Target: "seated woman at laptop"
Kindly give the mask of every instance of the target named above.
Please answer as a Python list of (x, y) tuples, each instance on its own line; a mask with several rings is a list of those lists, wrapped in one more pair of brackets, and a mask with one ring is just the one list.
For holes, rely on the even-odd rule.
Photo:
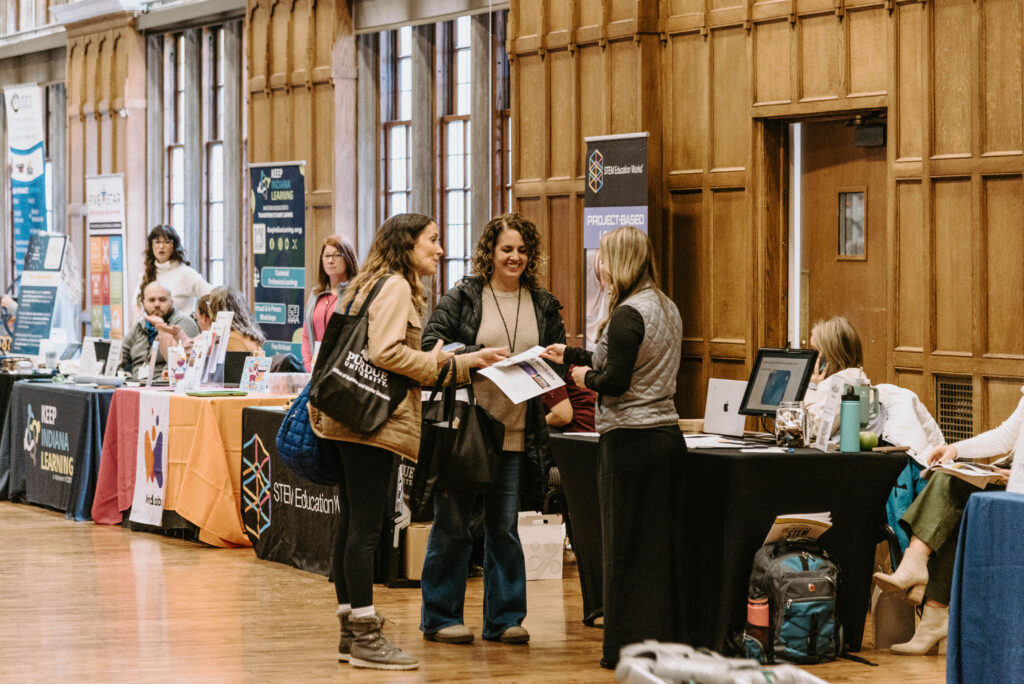
[[(201, 332), (210, 329), (219, 312), (230, 311), (234, 314), (232, 319), (227, 351), (243, 351), (255, 356), (264, 356), (262, 345), (266, 340), (265, 336), (259, 326), (255, 321), (244, 298), (232, 288), (220, 286), (200, 298), (197, 303), (195, 318)], [(194, 339), (185, 334), (178, 326), (158, 326), (161, 352), (167, 357), (167, 347), (180, 344), (187, 350), (191, 348)]]
[[(819, 353), (804, 400), (808, 415), (808, 429), (811, 436), (817, 435), (826, 405), (833, 387), (838, 386), (841, 393), (844, 383), (871, 384), (863, 369), (863, 353), (860, 338), (854, 327), (845, 317), (837, 316), (824, 320), (820, 320), (813, 326), (810, 337), (810, 347)], [(835, 436), (839, 428), (839, 414), (838, 409), (833, 417), (829, 434)], [(867, 428), (881, 433), (882, 417), (880, 413)]]

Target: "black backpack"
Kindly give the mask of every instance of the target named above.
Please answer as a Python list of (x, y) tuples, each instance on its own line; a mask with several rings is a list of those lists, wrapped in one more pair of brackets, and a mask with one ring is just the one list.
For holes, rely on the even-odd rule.
[(749, 596), (753, 599), (769, 598), (770, 645), (765, 650), (766, 662), (773, 662), (777, 659), (801, 664), (813, 664), (833, 660), (840, 654), (843, 644), (842, 628), (837, 617), (837, 591), (839, 584), (839, 568), (816, 541), (801, 540), (797, 541), (780, 541), (764, 545), (755, 554), (749, 585)]

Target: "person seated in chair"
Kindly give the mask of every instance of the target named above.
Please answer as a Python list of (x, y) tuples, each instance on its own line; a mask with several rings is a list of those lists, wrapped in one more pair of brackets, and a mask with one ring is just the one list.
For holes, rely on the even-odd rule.
[[(871, 384), (863, 369), (863, 353), (860, 338), (854, 327), (845, 317), (837, 316), (824, 320), (820, 320), (811, 328), (810, 347), (819, 353), (804, 400), (808, 415), (808, 428), (812, 438), (817, 435), (826, 405), (834, 386), (838, 386), (841, 392), (845, 383)], [(883, 420), (881, 413), (869, 424), (868, 429), (880, 434)], [(829, 432), (835, 441), (839, 426), (839, 411), (835, 412)]]
[[(545, 418), (548, 427), (561, 432), (595, 432), (594, 421), (596, 398), (596, 392), (588, 388), (577, 387), (571, 380), (564, 385), (545, 392), (541, 397), (542, 401), (547, 412)], [(576, 366), (569, 366), (567, 377), (571, 377), (572, 370)]]
[[(133, 379), (144, 379), (148, 377), (150, 350), (158, 335), (158, 326), (175, 326), (191, 336), (197, 335), (199, 331), (195, 322), (187, 315), (177, 311), (173, 305), (172, 295), (169, 289), (158, 281), (153, 281), (144, 288), (142, 302), (144, 314), (143, 319), (136, 323), (123, 341), (120, 367), (130, 373)], [(155, 377), (159, 375), (166, 365), (166, 356), (158, 351), (154, 372)], [(140, 375), (142, 369), (146, 369), (145, 373)]]
[[(979, 488), (963, 480), (940, 472), (934, 472), (921, 492), (900, 519), (900, 524), (911, 538), (902, 560), (894, 573), (875, 573), (874, 579), (882, 591), (905, 593), (908, 602), (918, 606), (925, 599), (922, 619), (910, 642), (892, 645), (891, 652), (902, 655), (918, 655), (941, 652), (947, 635), (948, 612), (960, 525), (967, 499)], [(928, 456), (929, 464), (951, 461), (988, 459), (1023, 449), (1024, 397), (1013, 414), (998, 427), (966, 440), (950, 445), (937, 446)], [(986, 490), (1003, 490), (1011, 472), (1000, 467), (997, 471), (1002, 477), (1001, 483), (987, 485)]]

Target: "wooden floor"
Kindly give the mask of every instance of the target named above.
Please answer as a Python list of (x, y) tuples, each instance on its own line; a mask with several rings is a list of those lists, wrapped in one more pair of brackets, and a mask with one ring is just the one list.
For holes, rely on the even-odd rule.
[[(353, 681), (364, 682), (614, 682), (613, 673), (598, 668), (602, 632), (582, 625), (579, 583), (574, 577), (561, 581), (537, 581), (528, 583), (530, 613), (525, 623), (533, 638), (528, 646), (508, 646), (477, 640), (471, 645), (443, 645), (424, 641), (418, 629), (419, 590), (375, 588), (375, 605), (390, 621), (384, 633), (423, 663), (420, 670), (409, 673), (358, 670), (336, 662), (338, 627), (332, 586), (322, 577), (256, 558), (251, 549), (217, 549), (151, 534), (64, 520), (62, 513), (0, 501), (0, 682), (45, 681), (78, 682), (265, 682)], [(807, 669), (829, 682), (899, 682), (903, 684), (944, 681), (945, 657), (902, 658), (868, 650), (860, 653), (878, 667), (840, 661)], [(467, 622), (479, 635), (482, 581), (471, 579), (467, 599)]]

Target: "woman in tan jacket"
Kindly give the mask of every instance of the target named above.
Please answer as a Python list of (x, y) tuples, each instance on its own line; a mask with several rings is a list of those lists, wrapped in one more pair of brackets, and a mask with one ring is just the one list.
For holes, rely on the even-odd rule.
[[(380, 632), (384, 619), (375, 613), (372, 598), (373, 560), (379, 539), (381, 523), (390, 500), (388, 493), (395, 453), (414, 461), (418, 455), (421, 415), (420, 385), (435, 383), (439, 371), (453, 355), (441, 349), (445, 341), (439, 340), (431, 351), (420, 351), (422, 318), (426, 294), (419, 277), (434, 275), (442, 253), (435, 221), (420, 214), (400, 214), (387, 219), (378, 232), (363, 267), (340, 300), (336, 311), (358, 313), (369, 292), (380, 278), (388, 278), (368, 310), (367, 356), (376, 367), (411, 378), (407, 394), (386, 422), (371, 434), (352, 430), (309, 406), (312, 427), (342, 462), (344, 480), (339, 486), (340, 511), (333, 557), (333, 570), (341, 629), (338, 658), (359, 667), (395, 670), (415, 669), (420, 663), (389, 642)], [(470, 368), (487, 366), (507, 356), (507, 348), (485, 348), (455, 357), (456, 382), (468, 384)]]

